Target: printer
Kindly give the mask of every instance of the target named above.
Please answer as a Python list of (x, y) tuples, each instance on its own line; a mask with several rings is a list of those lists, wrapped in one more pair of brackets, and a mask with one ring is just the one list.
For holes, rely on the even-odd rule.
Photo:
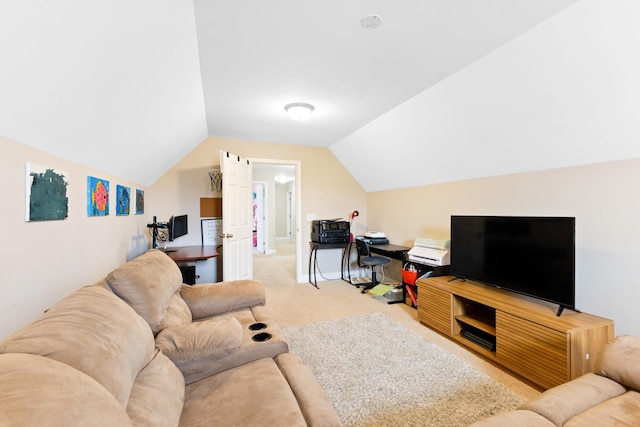
[(363, 237), (366, 243), (372, 245), (376, 245), (389, 244), (389, 240), (386, 237), (385, 233), (378, 231), (366, 231)]
[(450, 246), (450, 240), (435, 239), (422, 237), (417, 237), (414, 242), (414, 245), (407, 253), (406, 259), (409, 261), (430, 266), (444, 266), (450, 264), (450, 254), (449, 250)]

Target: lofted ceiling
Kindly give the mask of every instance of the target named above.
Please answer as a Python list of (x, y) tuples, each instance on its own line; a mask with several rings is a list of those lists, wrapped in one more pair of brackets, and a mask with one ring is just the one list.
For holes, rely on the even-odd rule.
[[(514, 39), (573, 4), (578, 0), (297, 0), (152, 0), (91, 2), (80, 0), (40, 1), (0, 1), (0, 50), (5, 64), (0, 69), (0, 135), (80, 163), (149, 186), (208, 136), (328, 147)], [(285, 115), (284, 104), (298, 101), (312, 103), (316, 109), (310, 121), (294, 122)], [(380, 14), (383, 23), (376, 29), (363, 29), (359, 23), (366, 14)]]
[[(226, 1), (194, 0), (208, 135), (302, 145), (330, 146), (373, 120), (489, 53), (570, 5), (577, 0), (334, 0), (314, 1), (288, 0), (256, 1)], [(285, 115), (284, 106), (293, 102), (306, 102), (316, 107), (312, 118), (305, 122), (294, 122)], [(364, 29), (360, 23), (362, 18), (372, 14), (380, 15), (382, 22), (376, 29)]]

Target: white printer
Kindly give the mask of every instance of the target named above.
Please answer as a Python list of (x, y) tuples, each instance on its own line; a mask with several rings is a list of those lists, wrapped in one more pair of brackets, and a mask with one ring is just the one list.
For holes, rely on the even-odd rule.
[(413, 248), (410, 249), (407, 254), (407, 260), (409, 261), (431, 266), (444, 266), (450, 264), (450, 254), (449, 250), (450, 246), (450, 240), (436, 239), (421, 237), (415, 239)]

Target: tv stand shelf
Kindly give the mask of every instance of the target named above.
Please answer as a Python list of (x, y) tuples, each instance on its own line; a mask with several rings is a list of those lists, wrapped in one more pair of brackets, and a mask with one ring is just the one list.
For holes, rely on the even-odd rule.
[(585, 313), (576, 312), (566, 309), (561, 316), (557, 316), (557, 305), (512, 292), (471, 281), (452, 280), (452, 276), (418, 279), (418, 317), (420, 322), (495, 363), (520, 376), (542, 389), (547, 389), (573, 379), (594, 369), (595, 361), (604, 344), (614, 339), (614, 326), (612, 320)]
[(489, 334), (495, 336), (496, 332), (495, 333), (495, 328), (473, 318), (466, 315), (455, 316), (456, 321), (476, 328)]

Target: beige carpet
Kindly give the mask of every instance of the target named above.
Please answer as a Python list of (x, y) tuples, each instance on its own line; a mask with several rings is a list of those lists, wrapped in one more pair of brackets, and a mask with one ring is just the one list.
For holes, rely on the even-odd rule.
[(368, 295), (360, 295), (360, 290), (341, 280), (320, 281), (318, 290), (308, 283), (297, 283), (295, 276), (295, 242), (279, 241), (276, 246), (276, 254), (270, 255), (254, 254), (254, 277), (263, 281), (267, 291), (267, 307), (274, 318), (282, 327), (329, 320), (334, 320), (349, 316), (369, 314), (379, 312), (418, 334), (429, 342), (433, 343), (491, 377), (525, 399), (537, 396), (539, 392), (477, 356), (420, 324), (417, 319), (417, 310), (403, 304), (386, 304)]
[(464, 427), (495, 414), (513, 409), (524, 400), (505, 386), (407, 328), (379, 312), (327, 321), (283, 327), (283, 332), (292, 352), (298, 355), (312, 370), (345, 427), (382, 427), (392, 425), (430, 427)]

